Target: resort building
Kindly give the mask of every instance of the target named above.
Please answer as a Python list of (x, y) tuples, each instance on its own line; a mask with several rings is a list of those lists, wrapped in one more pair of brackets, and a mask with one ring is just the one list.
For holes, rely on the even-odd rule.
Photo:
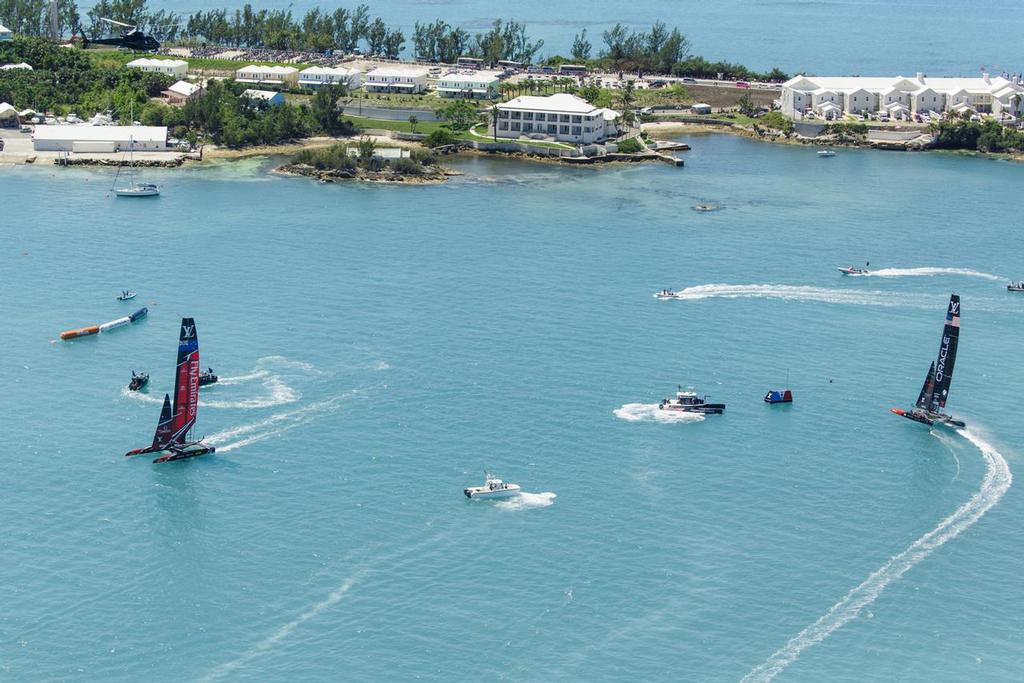
[(454, 97), (482, 99), (493, 99), (498, 96), (499, 88), (499, 72), (483, 71), (476, 71), (471, 73), (463, 73), (453, 72), (443, 75), (438, 78), (436, 90), (440, 97)]
[(931, 78), (919, 73), (914, 77), (813, 77), (797, 76), (784, 83), (780, 100), (782, 113), (794, 119), (801, 119), (811, 113), (822, 119), (836, 119), (848, 114), (883, 114), (896, 119), (908, 119), (921, 114), (940, 114), (951, 111), (994, 115), (1000, 118), (1019, 117), (1024, 109), (1024, 85), (1001, 77), (992, 78), (987, 73), (977, 78)]
[(242, 93), (241, 97), (247, 99), (259, 102), (264, 102), (271, 106), (279, 106), (285, 104), (285, 98), (282, 92), (248, 89)]
[(498, 110), (496, 136), (515, 139), (524, 136), (535, 138), (549, 138), (559, 141), (581, 144), (600, 142), (619, 134), (618, 123), (619, 113), (609, 109), (596, 107), (583, 99), (571, 94), (561, 93), (548, 96), (521, 96), (507, 102), (495, 105)]
[(178, 81), (172, 85), (163, 93), (169, 104), (173, 104), (182, 105), (203, 95), (205, 91), (203, 87), (197, 84), (186, 81)]
[(13, 32), (1, 24), (0, 25), (0, 41), (8, 41), (13, 40)]
[(70, 125), (40, 125), (35, 128), (33, 136), (33, 146), (35, 151), (49, 151), (87, 153), (111, 153), (125, 151), (131, 148), (137, 151), (167, 151), (167, 127), (138, 126)]
[(425, 68), (394, 65), (388, 65), (375, 68), (366, 74), (363, 84), (367, 92), (388, 92), (421, 93), (425, 90), (429, 71)]
[(298, 83), (299, 70), (294, 67), (249, 65), (236, 71), (236, 81), (244, 83), (274, 85), (295, 87)]
[(346, 86), (351, 90), (358, 89), (360, 85), (360, 71), (338, 67), (325, 67), (313, 66), (298, 72), (298, 85), (309, 88), (316, 88), (328, 84), (341, 84)]
[(188, 63), (182, 60), (166, 60), (147, 58), (141, 58), (128, 62), (127, 66), (131, 68), (137, 68), (145, 72), (159, 73), (172, 76), (178, 79), (183, 79), (187, 73)]

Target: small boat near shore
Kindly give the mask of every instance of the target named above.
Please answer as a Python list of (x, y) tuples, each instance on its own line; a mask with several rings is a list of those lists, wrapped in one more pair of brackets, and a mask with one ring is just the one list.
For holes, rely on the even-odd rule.
[(824, 158), (830, 158), (836, 156), (836, 152), (832, 150), (823, 149), (817, 151), (817, 156)]
[(147, 373), (136, 373), (132, 370), (132, 377), (127, 389), (131, 391), (138, 391), (145, 387), (149, 383), (150, 375)]
[(683, 391), (680, 386), (674, 399), (670, 398), (664, 398), (658, 406), (659, 410), (703, 414), (723, 414), (726, 407), (724, 403), (707, 403), (708, 396), (701, 397), (694, 391)]
[(506, 482), (493, 476), (489, 473), (485, 473), (485, 483), (480, 486), (468, 487), (463, 490), (464, 495), (470, 499), (494, 499), (507, 498), (517, 496), (521, 494), (521, 488), (518, 484)]

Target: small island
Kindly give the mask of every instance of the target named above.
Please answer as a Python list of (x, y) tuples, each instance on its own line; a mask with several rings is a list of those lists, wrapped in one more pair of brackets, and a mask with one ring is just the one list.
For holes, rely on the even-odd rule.
[(438, 165), (436, 155), (430, 150), (380, 146), (371, 138), (365, 137), (353, 144), (341, 143), (328, 147), (302, 150), (287, 164), (276, 169), (281, 173), (311, 177), (325, 183), (346, 180), (352, 180), (372, 182), (426, 184), (442, 182), (456, 173)]

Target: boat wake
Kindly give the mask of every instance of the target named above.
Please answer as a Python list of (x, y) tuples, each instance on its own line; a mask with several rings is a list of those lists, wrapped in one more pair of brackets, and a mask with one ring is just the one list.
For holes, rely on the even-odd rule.
[(628, 403), (612, 411), (618, 418), (632, 422), (649, 422), (678, 423), (699, 422), (704, 420), (703, 414), (663, 410), (659, 409), (658, 404)]
[(206, 437), (205, 441), (217, 447), (219, 453), (228, 452), (255, 443), (278, 436), (286, 432), (314, 421), (318, 416), (335, 412), (340, 408), (343, 401), (356, 394), (358, 389), (325, 400), (312, 403), (301, 407), (271, 415), (261, 420), (226, 429)]
[(229, 409), (260, 409), (293, 403), (301, 399), (301, 393), (274, 375), (263, 380), (263, 386), (267, 393), (263, 396), (246, 399), (233, 400), (200, 400), (199, 404), (203, 407)]
[(899, 578), (937, 549), (973, 525), (990, 509), (999, 502), (1012, 483), (1012, 474), (1004, 457), (990, 444), (969, 429), (961, 429), (957, 432), (978, 448), (986, 463), (986, 472), (979, 490), (966, 502), (933, 529), (916, 540), (907, 548), (893, 557), (852, 590), (814, 623), (789, 640), (787, 644), (747, 674), (741, 681), (748, 683), (771, 681), (797, 659), (804, 650), (821, 641), (856, 617), (877, 598), (888, 585)]
[(735, 299), (746, 298), (776, 299), (792, 301), (871, 306), (930, 308), (934, 302), (927, 298), (903, 293), (876, 291), (867, 291), (806, 286), (771, 284), (752, 284), (742, 285), (720, 284), (707, 284), (687, 288), (676, 292), (675, 299), (690, 301), (717, 298)]
[(1005, 279), (989, 273), (963, 268), (923, 267), (916, 268), (889, 268), (869, 271), (865, 276), (889, 278), (922, 276), (957, 275), (979, 278), (994, 281), (1001, 281)]
[(535, 493), (521, 492), (519, 496), (498, 501), (494, 506), (498, 508), (509, 511), (513, 511), (547, 507), (553, 504), (557, 495), (552, 492)]

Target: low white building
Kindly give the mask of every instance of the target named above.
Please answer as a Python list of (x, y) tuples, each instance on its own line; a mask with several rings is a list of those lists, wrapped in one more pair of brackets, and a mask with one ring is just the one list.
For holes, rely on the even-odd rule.
[(282, 92), (251, 89), (247, 89), (242, 93), (241, 98), (264, 102), (271, 106), (279, 106), (285, 104), (285, 98)]
[(360, 71), (341, 67), (327, 67), (313, 66), (298, 72), (298, 85), (309, 88), (317, 88), (327, 84), (344, 85), (351, 90), (358, 89), (361, 84)]
[(294, 67), (249, 65), (236, 71), (236, 80), (243, 83), (297, 86), (299, 70)]
[(811, 112), (822, 118), (837, 118), (847, 114), (869, 114), (882, 113), (903, 118), (924, 114), (967, 110), (994, 115), (1019, 117), (1024, 109), (1024, 84), (1001, 77), (991, 77), (987, 74), (974, 78), (933, 78), (920, 73), (912, 77), (819, 77), (797, 76), (783, 84), (780, 102), (782, 113), (797, 120)]
[(32, 71), (33, 67), (27, 63), (21, 62), (23, 63), (9, 64), (5, 64), (0, 66), (0, 70), (6, 71), (11, 70), (18, 70), (20, 69)]
[(137, 68), (145, 72), (159, 73), (171, 76), (177, 79), (183, 79), (186, 75), (188, 67), (188, 62), (181, 60), (172, 60), (145, 58), (141, 58), (129, 62), (126, 66), (132, 68)]
[(604, 141), (618, 134), (619, 113), (609, 109), (596, 107), (583, 99), (571, 94), (561, 93), (548, 96), (521, 96), (507, 102), (495, 105), (498, 111), (496, 136), (500, 138), (545, 137), (559, 141), (583, 144)]
[(453, 72), (440, 76), (437, 81), (436, 90), (440, 97), (455, 97), (479, 99), (493, 99), (497, 97), (499, 92), (499, 80), (500, 72), (488, 71), (477, 71), (470, 73)]
[(182, 80), (173, 84), (163, 93), (170, 104), (184, 104), (197, 98), (203, 95), (205, 91), (201, 85)]
[(1, 24), (0, 25), (0, 41), (6, 41), (13, 40), (13, 32)]
[(419, 67), (395, 65), (389, 65), (374, 68), (366, 74), (363, 80), (363, 85), (367, 92), (386, 92), (421, 93), (425, 90), (427, 85), (428, 69)]
[(0, 127), (12, 127), (17, 126), (20, 122), (18, 111), (13, 106), (6, 102), (0, 102)]
[(35, 151), (56, 151), (86, 153), (111, 153), (125, 151), (131, 148), (137, 151), (167, 151), (167, 127), (145, 126), (103, 126), (81, 125), (40, 125), (35, 128), (33, 136), (33, 146)]

